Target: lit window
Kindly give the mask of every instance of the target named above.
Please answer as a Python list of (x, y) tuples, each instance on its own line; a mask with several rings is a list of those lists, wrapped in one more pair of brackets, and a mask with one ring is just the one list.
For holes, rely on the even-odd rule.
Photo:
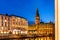
[(7, 22), (7, 20), (4, 21)]

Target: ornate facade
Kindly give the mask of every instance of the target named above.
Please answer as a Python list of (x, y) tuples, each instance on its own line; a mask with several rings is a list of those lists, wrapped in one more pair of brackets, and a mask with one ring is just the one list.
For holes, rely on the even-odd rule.
[(5, 15), (0, 14), (0, 33), (7, 33), (12, 32), (14, 35), (16, 33), (17, 35), (19, 31), (20, 34), (21, 31), (19, 30), (22, 30), (22, 32), (26, 30), (27, 32), (28, 28), (28, 22), (25, 18), (13, 15), (9, 16), (7, 14)]
[(28, 30), (28, 34), (33, 35), (34, 34), (38, 36), (46, 36), (47, 35), (48, 36), (53, 35), (51, 36), (55, 35), (55, 28), (54, 23), (51, 22), (47, 23), (40, 22), (40, 17), (38, 12), (38, 8), (36, 11), (35, 24), (29, 25)]

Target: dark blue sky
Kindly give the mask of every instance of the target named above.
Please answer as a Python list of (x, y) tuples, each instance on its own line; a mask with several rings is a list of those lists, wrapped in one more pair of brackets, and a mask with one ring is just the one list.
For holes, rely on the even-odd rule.
[(55, 16), (54, 11), (54, 0), (0, 0), (0, 13), (4, 14), (7, 13), (10, 15), (13, 14), (19, 16), (23, 16), (25, 18), (29, 21), (33, 21), (34, 23), (35, 20), (36, 8), (38, 8), (40, 16), (40, 19), (44, 22), (50, 22), (50, 21), (54, 22), (54, 14)]

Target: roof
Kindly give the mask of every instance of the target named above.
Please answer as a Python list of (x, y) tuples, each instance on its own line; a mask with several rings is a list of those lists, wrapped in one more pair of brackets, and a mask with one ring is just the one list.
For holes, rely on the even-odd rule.
[(0, 15), (12, 17), (11, 16), (22, 18), (26, 20), (28, 19), (25, 18), (20, 16), (14, 15), (8, 15), (7, 13), (5, 14), (0, 14)]
[(22, 18), (26, 20), (27, 20), (27, 19), (21, 16), (13, 15), (9, 15), (12, 16)]
[(39, 18), (39, 14), (38, 9), (37, 7), (36, 14), (36, 18), (38, 16)]

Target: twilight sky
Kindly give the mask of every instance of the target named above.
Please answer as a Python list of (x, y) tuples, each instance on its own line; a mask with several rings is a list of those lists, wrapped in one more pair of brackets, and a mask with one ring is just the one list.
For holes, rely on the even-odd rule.
[(55, 15), (54, 12), (54, 0), (0, 0), (0, 14), (4, 14), (8, 13), (9, 15), (13, 14), (19, 16), (21, 16), (25, 18), (30, 22), (30, 21), (34, 22), (35, 21), (36, 9), (37, 8), (38, 8), (40, 16), (40, 19), (44, 22), (50, 22), (50, 21), (54, 22), (55, 17), (53, 16)]

